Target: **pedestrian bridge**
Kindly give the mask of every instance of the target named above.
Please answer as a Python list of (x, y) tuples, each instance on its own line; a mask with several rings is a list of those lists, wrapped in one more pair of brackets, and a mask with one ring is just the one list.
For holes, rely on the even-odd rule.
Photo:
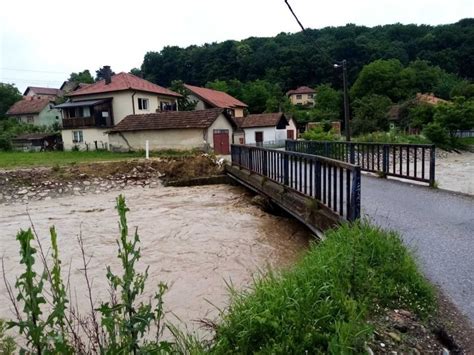
[(273, 149), (248, 145), (231, 145), (232, 164), (227, 167), (227, 174), (241, 184), (263, 195), (299, 220), (316, 233), (320, 232), (346, 221), (351, 222), (361, 218), (361, 170), (376, 173), (382, 177), (392, 176), (434, 185), (434, 145), (377, 144), (341, 142), (320, 142), (287, 140), (285, 146), (285, 150)]

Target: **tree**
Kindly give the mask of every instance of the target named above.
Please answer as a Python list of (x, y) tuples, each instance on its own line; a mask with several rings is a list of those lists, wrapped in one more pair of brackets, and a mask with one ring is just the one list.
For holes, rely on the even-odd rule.
[[(106, 66), (102, 67), (97, 70), (96, 71), (96, 76), (95, 81), (98, 82), (96, 81), (104, 80), (105, 78), (106, 71), (105, 67)], [(115, 74), (111, 69), (111, 76), (115, 75)]]
[(0, 119), (2, 119), (10, 107), (16, 102), (22, 99), (22, 95), (21, 94), (14, 84), (0, 83)]
[(182, 97), (178, 99), (178, 106), (180, 111), (191, 111), (195, 109), (197, 102), (198, 101), (192, 100), (189, 97), (189, 93), (184, 86), (183, 82), (179, 80), (174, 80), (176, 81), (173, 81), (169, 89), (173, 91), (182, 95)]
[(354, 136), (357, 135), (379, 131), (388, 130), (389, 124), (387, 114), (389, 108), (392, 103), (388, 97), (380, 95), (370, 94), (354, 101), (353, 107), (354, 109), (354, 118), (351, 125)]
[(352, 87), (350, 92), (353, 99), (359, 99), (365, 96), (372, 95), (383, 95), (389, 97), (393, 102), (397, 102), (401, 99), (407, 97), (406, 89), (402, 87), (401, 74), (403, 66), (399, 60), (395, 59), (390, 59), (388, 60), (376, 60), (363, 67)]
[(130, 70), (130, 74), (132, 74), (136, 76), (141, 78), (143, 77), (143, 73), (142, 73), (141, 69), (137, 68), (133, 68)]
[(69, 78), (68, 81), (72, 81), (76, 83), (81, 83), (90, 84), (94, 83), (94, 80), (89, 70), (86, 69), (81, 72), (75, 73), (76, 72), (71, 73)]
[(441, 104), (437, 105), (434, 116), (434, 121), (448, 131), (453, 137), (453, 133), (457, 130), (468, 130), (474, 128), (474, 99), (467, 100), (461, 96), (451, 103)]
[(432, 105), (425, 103), (416, 103), (412, 107), (408, 109), (408, 118), (409, 126), (413, 128), (421, 129), (425, 126), (433, 121), (434, 117), (435, 107)]

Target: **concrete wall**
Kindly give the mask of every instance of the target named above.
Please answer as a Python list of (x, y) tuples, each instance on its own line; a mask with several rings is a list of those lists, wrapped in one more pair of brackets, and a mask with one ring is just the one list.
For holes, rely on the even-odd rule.
[(188, 101), (195, 101), (197, 102), (195, 108), (195, 110), (203, 110), (207, 108), (208, 108), (206, 104), (200, 99), (196, 96), (192, 94), (188, 94)]
[(250, 128), (246, 128), (244, 129), (245, 135), (245, 143), (248, 144), (254, 144), (256, 143), (255, 138), (255, 132), (263, 132), (263, 141), (265, 142), (276, 141), (277, 139), (276, 131), (277, 131), (274, 126), (270, 127), (264, 127)]
[[(98, 149), (107, 148), (108, 144), (108, 138), (106, 133), (105, 135), (106, 129), (91, 128), (83, 129), (74, 129), (62, 130), (61, 133), (64, 146), (64, 150), (72, 150), (76, 146), (81, 150), (86, 150), (87, 147), (86, 142), (89, 146), (89, 150), (95, 150), (95, 146), (94, 141), (97, 141)], [(73, 143), (73, 131), (82, 131), (83, 135), (83, 143)]]
[(148, 139), (150, 150), (171, 149), (183, 150), (197, 148), (205, 148), (204, 136), (205, 130), (199, 129), (173, 129), (171, 130), (137, 131), (133, 132), (126, 132), (109, 134), (109, 140), (111, 149), (128, 150), (141, 150), (145, 149), (145, 143)]
[(244, 117), (244, 108), (235, 108), (233, 109), (234, 111), (234, 117)]

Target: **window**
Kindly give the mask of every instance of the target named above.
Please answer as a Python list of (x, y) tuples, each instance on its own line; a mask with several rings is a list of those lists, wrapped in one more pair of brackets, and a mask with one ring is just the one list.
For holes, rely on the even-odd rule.
[(32, 116), (27, 116), (27, 123), (29, 124), (33, 124), (34, 122), (34, 117)]
[(141, 110), (148, 110), (149, 102), (149, 100), (144, 98), (138, 98), (138, 109)]
[(83, 131), (74, 131), (72, 132), (73, 136), (73, 143), (82, 143), (83, 141)]
[(302, 95), (301, 94), (297, 94), (299, 95), (296, 95), (296, 99), (302, 99)]
[(308, 98), (313, 98), (313, 94), (308, 94)]

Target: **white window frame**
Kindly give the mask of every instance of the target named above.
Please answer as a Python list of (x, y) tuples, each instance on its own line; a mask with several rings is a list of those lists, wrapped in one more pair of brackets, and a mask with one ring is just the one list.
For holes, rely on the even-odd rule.
[(72, 131), (73, 143), (82, 143), (83, 141), (83, 131), (79, 131), (81, 130), (77, 131)]
[(148, 110), (149, 108), (149, 99), (147, 98), (138, 98), (138, 109), (141, 110)]

